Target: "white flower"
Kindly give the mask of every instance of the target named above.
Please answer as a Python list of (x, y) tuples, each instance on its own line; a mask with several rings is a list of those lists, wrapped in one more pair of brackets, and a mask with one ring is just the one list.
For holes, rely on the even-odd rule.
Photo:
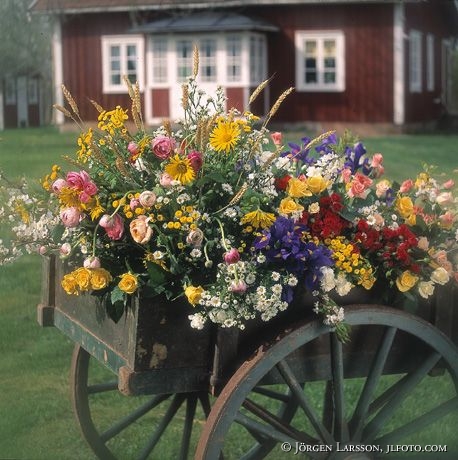
[(450, 277), (450, 276), (446, 270), (446, 269), (442, 267), (437, 267), (439, 268), (435, 269), (431, 275), (431, 281), (437, 284), (444, 285), (449, 281)]
[(199, 249), (198, 248), (194, 248), (190, 253), (191, 257), (196, 258), (197, 258), (201, 257), (202, 253), (203, 252)]
[(434, 283), (431, 281), (420, 281), (418, 285), (418, 291), (421, 297), (425, 298), (426, 299), (433, 295), (434, 289)]
[(280, 273), (276, 272), (272, 272), (271, 276), (273, 281), (279, 281), (281, 277)]

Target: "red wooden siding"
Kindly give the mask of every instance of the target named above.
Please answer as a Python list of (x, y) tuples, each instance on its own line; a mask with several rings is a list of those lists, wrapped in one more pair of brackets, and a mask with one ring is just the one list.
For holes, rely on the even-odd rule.
[(393, 46), (393, 5), (314, 5), (307, 7), (292, 6), (288, 7), (280, 6), (262, 10), (249, 10), (254, 15), (258, 15), (280, 27), (281, 32), (271, 35), (268, 42), (269, 58), (269, 75), (274, 75), (271, 85), (271, 104), (275, 101), (282, 91), (295, 84), (295, 53), (294, 42), (296, 30), (307, 31), (340, 30), (344, 32), (345, 46), (346, 79), (344, 92), (296, 92), (283, 103), (275, 119), (288, 122), (313, 121), (381, 122), (393, 122), (393, 60), (392, 56)]
[(112, 34), (123, 34), (131, 27), (128, 14), (120, 14), (112, 13), (108, 15), (98, 15), (94, 14), (67, 16), (63, 24), (62, 36), (63, 48), (63, 82), (72, 94), (78, 105), (83, 120), (93, 120), (97, 118), (97, 112), (89, 99), (93, 99), (105, 109), (110, 110), (119, 105), (124, 108), (130, 108), (131, 102), (126, 90), (126, 94), (103, 94), (101, 43), (101, 35)]
[(242, 112), (247, 108), (244, 105), (244, 92), (243, 88), (230, 87), (232, 88), (226, 88), (227, 106), (229, 108), (234, 108)]
[(30, 105), (29, 103), (28, 108), (28, 123), (30, 127), (36, 127), (40, 126), (40, 119), (39, 106), (36, 104)]
[(170, 116), (170, 106), (169, 89), (152, 89), (151, 95), (152, 113), (153, 117), (158, 117), (166, 118)]

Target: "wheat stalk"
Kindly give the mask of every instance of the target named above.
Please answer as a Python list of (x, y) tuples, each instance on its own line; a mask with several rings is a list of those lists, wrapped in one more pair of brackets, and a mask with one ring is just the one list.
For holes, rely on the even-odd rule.
[(270, 110), (267, 117), (265, 123), (264, 121), (264, 126), (268, 125), (267, 124), (273, 116), (278, 110), (281, 105), (286, 98), (294, 89), (293, 87), (290, 87), (281, 94)]
[(64, 107), (58, 104), (54, 104), (53, 107), (57, 110), (61, 112), (67, 117), (72, 119), (73, 121), (74, 119), (74, 118), (72, 114)]
[(313, 139), (305, 146), (305, 150), (309, 149), (315, 145), (319, 144), (321, 141), (327, 138), (336, 132), (335, 130), (331, 130), (331, 131), (326, 132), (317, 137)]
[(270, 78), (266, 80), (265, 80), (261, 83), (258, 86), (253, 92), (250, 97), (249, 100), (248, 104), (251, 105), (258, 96), (264, 89), (270, 81), (272, 79)]
[(196, 78), (198, 74), (199, 64), (199, 53), (198, 48), (194, 43), (193, 54), (193, 66), (192, 75), (194, 79)]
[(71, 108), (75, 114), (79, 117), (79, 110), (77, 105), (71, 94), (67, 88), (62, 83), (61, 87), (64, 95)]
[(102, 106), (101, 106), (95, 101), (91, 99), (88, 100), (91, 102), (91, 103), (99, 113), (105, 112), (104, 111), (104, 110)]
[(133, 101), (135, 97), (135, 96), (131, 81), (128, 79), (126, 75), (125, 76), (124, 74), (123, 79), (127, 87), (129, 96)]
[(188, 85), (186, 84), (182, 84), (182, 107), (184, 111), (186, 111), (189, 105), (189, 92)]

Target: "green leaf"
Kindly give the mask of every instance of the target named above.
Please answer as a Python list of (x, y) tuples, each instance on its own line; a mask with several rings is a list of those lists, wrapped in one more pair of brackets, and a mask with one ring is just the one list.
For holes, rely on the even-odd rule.
[(114, 304), (121, 301), (124, 303), (126, 302), (126, 294), (117, 286), (113, 288), (113, 289), (111, 292), (110, 300), (112, 304)]
[(147, 264), (147, 268), (149, 279), (149, 283), (147, 283), (151, 286), (159, 285), (164, 283), (166, 279), (166, 275), (164, 270), (157, 264), (153, 263), (149, 263)]

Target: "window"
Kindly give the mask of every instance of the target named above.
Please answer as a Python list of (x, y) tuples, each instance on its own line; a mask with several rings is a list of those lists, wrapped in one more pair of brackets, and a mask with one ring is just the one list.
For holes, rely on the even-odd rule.
[(199, 73), (200, 77), (203, 82), (216, 82), (217, 76), (216, 53), (216, 41), (213, 39), (203, 39), (200, 41), (199, 52), (199, 58), (200, 66)]
[(38, 104), (38, 80), (35, 78), (29, 78), (28, 81), (28, 102), (30, 105), (34, 105)]
[(266, 77), (265, 64), (266, 60), (265, 58), (266, 54), (265, 47), (265, 40), (263, 36), (252, 35), (250, 38), (250, 83), (253, 85), (257, 85), (261, 83)]
[(313, 33), (303, 32), (296, 33), (296, 86), (299, 91), (344, 91), (345, 87), (345, 67), (344, 44), (344, 37), (343, 33), (337, 31), (333, 32), (317, 32)]
[(166, 83), (168, 79), (167, 52), (168, 48), (167, 43), (167, 39), (163, 38), (155, 38), (152, 43), (152, 74), (153, 82), (157, 84), (162, 83)]
[(15, 79), (11, 77), (7, 77), (6, 79), (5, 86), (5, 104), (8, 105), (16, 105), (16, 83)]
[(143, 86), (143, 41), (142, 37), (130, 36), (104, 36), (102, 40), (103, 78), (103, 84), (104, 92), (126, 92), (126, 87), (122, 77), (126, 76), (132, 83), (138, 82), (141, 89)]
[(428, 34), (426, 43), (427, 49), (426, 48), (427, 54), (427, 76), (426, 74), (427, 82), (427, 91), (434, 91), (435, 87), (435, 75), (434, 73), (435, 69), (434, 60), (435, 62), (434, 49), (434, 37), (432, 34)]
[(234, 36), (232, 35), (227, 37), (226, 42), (226, 54), (227, 64), (226, 73), (228, 82), (240, 82), (242, 77), (242, 41), (240, 36)]
[(412, 30), (409, 36), (409, 86), (410, 92), (422, 92), (422, 35), (420, 32)]
[(191, 40), (179, 40), (176, 44), (177, 75), (178, 82), (185, 82), (188, 77), (192, 75), (193, 63), (193, 44)]

